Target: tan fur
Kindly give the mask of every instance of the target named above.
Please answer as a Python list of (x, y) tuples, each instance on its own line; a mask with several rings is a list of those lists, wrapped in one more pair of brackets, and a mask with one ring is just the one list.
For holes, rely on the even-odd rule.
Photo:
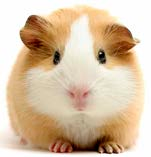
[[(106, 45), (104, 42), (110, 43), (108, 41), (104, 41), (103, 36), (106, 27), (110, 24), (116, 23), (116, 19), (110, 16), (107, 12), (88, 7), (80, 7), (80, 6), (70, 9), (61, 9), (44, 18), (51, 23), (53, 28), (52, 39), (52, 44), (47, 44), (47, 48), (51, 51), (45, 58), (44, 52), (40, 51), (37, 54), (35, 50), (29, 50), (28, 48), (24, 47), (21, 51), (14, 66), (9, 80), (7, 96), (8, 96), (8, 106), (11, 124), (17, 134), (27, 139), (32, 143), (42, 148), (48, 149), (48, 147), (51, 141), (60, 138), (64, 138), (64, 136), (61, 129), (57, 127), (57, 125), (55, 121), (49, 117), (35, 112), (30, 106), (27, 102), (25, 97), (26, 93), (23, 81), (25, 72), (32, 67), (42, 66), (47, 70), (51, 70), (54, 66), (52, 62), (52, 57), (55, 49), (59, 48), (60, 51), (63, 55), (64, 46), (67, 39), (70, 33), (70, 27), (74, 20), (78, 18), (81, 14), (87, 14), (90, 19), (90, 26), (95, 42), (94, 46), (95, 54), (96, 55), (99, 48), (102, 46)], [(124, 55), (114, 56), (107, 54), (108, 61), (105, 66), (108, 68), (112, 68), (119, 65), (127, 65), (134, 69), (134, 73), (136, 77), (138, 85), (137, 95), (132, 104), (130, 104), (126, 110), (118, 115), (110, 118), (106, 120), (106, 125), (97, 129), (100, 130), (100, 141), (115, 141), (121, 144), (126, 148), (131, 146), (135, 141), (138, 131), (139, 122), (143, 104), (143, 88), (141, 74), (135, 54), (132, 50), (130, 53)], [(26, 30), (25, 26), (22, 31)], [(51, 45), (51, 48), (48, 46)]]

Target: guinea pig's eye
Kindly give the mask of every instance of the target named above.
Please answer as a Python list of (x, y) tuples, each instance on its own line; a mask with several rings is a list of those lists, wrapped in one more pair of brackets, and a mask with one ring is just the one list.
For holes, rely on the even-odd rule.
[(56, 66), (60, 61), (61, 57), (60, 58), (60, 53), (57, 51), (55, 51), (54, 58), (53, 57), (53, 62)]
[(98, 58), (97, 58), (99, 62), (99, 63), (104, 64), (106, 63), (106, 58), (104, 50), (100, 49), (98, 53)]

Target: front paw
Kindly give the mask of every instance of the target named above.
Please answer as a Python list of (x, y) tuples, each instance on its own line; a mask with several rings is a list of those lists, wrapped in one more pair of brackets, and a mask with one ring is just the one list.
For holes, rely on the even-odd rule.
[(110, 154), (115, 153), (122, 153), (124, 151), (124, 147), (121, 145), (115, 142), (110, 141), (109, 143), (109, 141), (107, 142), (100, 143), (98, 150), (99, 153), (106, 153)]
[(72, 146), (69, 142), (61, 140), (57, 140), (53, 142), (52, 142), (49, 147), (49, 149), (51, 152), (60, 153), (67, 153), (68, 152), (69, 153), (73, 151), (73, 147)]

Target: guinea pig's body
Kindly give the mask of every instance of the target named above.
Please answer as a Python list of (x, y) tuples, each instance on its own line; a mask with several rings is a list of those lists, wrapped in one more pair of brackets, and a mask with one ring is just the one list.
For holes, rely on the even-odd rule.
[(39, 147), (55, 152), (70, 152), (74, 149), (93, 149), (98, 148), (99, 152), (116, 153), (122, 152), (124, 148), (128, 148), (134, 144), (138, 133), (139, 122), (143, 104), (143, 86), (141, 74), (134, 50), (132, 50), (136, 43), (129, 30), (125, 27), (117, 23), (116, 19), (110, 16), (107, 12), (88, 7), (77, 7), (70, 9), (61, 9), (46, 17), (41, 17), (34, 15), (29, 17), (24, 28), (20, 32), (21, 38), (25, 46), (21, 51), (15, 64), (8, 85), (8, 106), (11, 123), (16, 133), (23, 139)]

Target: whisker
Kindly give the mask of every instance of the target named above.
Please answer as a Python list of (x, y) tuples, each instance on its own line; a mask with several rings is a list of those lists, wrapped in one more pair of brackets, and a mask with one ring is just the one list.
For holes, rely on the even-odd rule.
[[(58, 78), (60, 77), (59, 75), (61, 74), (57, 71), (54, 72), (57, 74), (52, 77), (55, 77), (56, 81), (57, 81), (61, 84), (59, 85), (63, 85), (61, 86), (67, 90), (69, 90), (69, 88), (65, 85), (67, 84), (63, 83), (64, 82), (60, 80), (62, 79)], [(57, 77), (56, 75), (58, 75), (58, 77)]]
[(103, 80), (103, 78), (97, 78), (96, 80), (92, 82), (88, 90), (89, 90), (93, 89), (96, 84), (96, 83), (100, 83), (102, 82), (98, 82)]

